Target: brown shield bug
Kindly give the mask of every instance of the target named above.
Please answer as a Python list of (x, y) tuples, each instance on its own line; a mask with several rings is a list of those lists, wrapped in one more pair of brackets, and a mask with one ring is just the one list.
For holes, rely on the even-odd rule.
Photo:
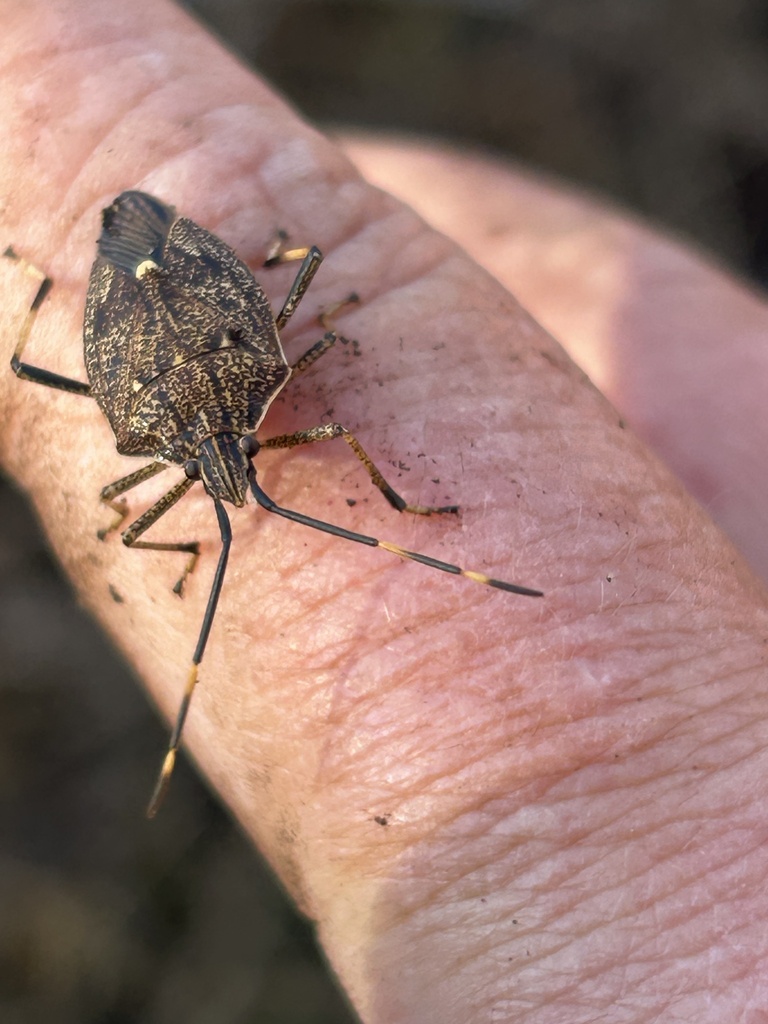
[[(189, 559), (175, 590), (179, 593), (199, 554), (198, 542), (158, 543), (138, 539), (199, 480), (214, 503), (222, 546), (187, 681), (165, 758), (147, 813), (153, 817), (170, 780), (184, 724), (221, 591), (231, 543), (231, 529), (224, 502), (242, 508), (249, 492), (261, 508), (303, 525), (370, 547), (381, 547), (401, 557), (505, 591), (531, 597), (543, 596), (540, 591), (492, 578), (277, 505), (258, 484), (253, 459), (261, 448), (286, 448), (342, 437), (349, 444), (376, 486), (395, 509), (420, 514), (456, 512), (456, 506), (435, 508), (408, 504), (387, 482), (352, 433), (336, 422), (258, 441), (255, 435), (272, 401), (291, 378), (303, 372), (334, 344), (338, 336), (321, 317), (326, 333), (298, 361), (288, 363), (279, 338), (323, 260), (318, 248), (285, 250), (279, 242), (265, 265), (302, 259), (300, 268), (280, 311), (274, 316), (265, 293), (246, 266), (224, 242), (156, 198), (139, 191), (125, 191), (103, 213), (103, 224), (89, 281), (84, 318), (84, 354), (88, 383), (73, 380), (20, 361), (35, 317), (52, 284), (50, 279), (25, 262), (25, 268), (38, 278), (40, 285), (23, 325), (10, 365), (19, 378), (95, 399), (111, 425), (120, 454), (147, 458), (152, 461), (101, 490), (101, 498), (118, 516), (100, 537), (119, 527), (128, 513), (121, 495), (171, 466), (181, 466), (185, 474), (169, 491), (122, 532), (123, 543), (131, 547), (188, 553)], [(5, 254), (22, 262), (11, 249)]]

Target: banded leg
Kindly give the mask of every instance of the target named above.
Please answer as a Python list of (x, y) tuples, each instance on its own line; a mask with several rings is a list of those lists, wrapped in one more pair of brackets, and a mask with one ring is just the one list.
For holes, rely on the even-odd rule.
[(103, 488), (100, 494), (100, 501), (108, 506), (116, 513), (116, 517), (110, 525), (97, 531), (97, 535), (100, 540), (105, 540), (108, 534), (118, 529), (124, 521), (128, 513), (127, 502), (116, 500), (124, 493), (168, 468), (167, 463), (153, 462)]
[[(294, 312), (313, 279), (323, 260), (322, 254), (316, 246), (291, 249), (284, 248), (288, 237), (282, 230), (271, 247), (264, 263), (264, 267), (272, 267), (284, 263), (302, 259), (302, 264), (282, 308), (274, 320), (279, 332), (284, 327)], [(360, 301), (357, 293), (352, 293), (349, 297), (334, 304), (320, 314), (318, 318), (326, 333), (322, 339), (316, 343), (291, 367), (293, 375), (301, 374), (336, 343), (337, 336), (330, 322), (333, 315), (347, 304)]]
[(122, 541), (126, 546), (139, 549), (161, 551), (175, 551), (184, 552), (190, 555), (182, 575), (173, 587), (174, 592), (181, 597), (186, 579), (194, 569), (200, 553), (199, 542), (182, 542), (170, 543), (141, 541), (137, 539), (186, 494), (196, 481), (192, 478), (185, 477), (131, 524), (122, 534)]
[(304, 372), (311, 366), (326, 352), (336, 343), (338, 337), (334, 331), (329, 331), (306, 352), (291, 366), (292, 377)]
[(310, 247), (302, 247), (290, 249), (287, 246), (289, 236), (287, 232), (283, 230), (278, 230), (269, 248), (263, 264), (264, 267), (269, 268), (286, 263), (304, 259), (310, 251)]
[(191, 702), (192, 696), (198, 680), (198, 668), (202, 659), (213, 622), (224, 578), (232, 537), (228, 517), (220, 501), (213, 498), (219, 525), (222, 545), (219, 559), (197, 643), (182, 699), (170, 738), (167, 752), (156, 784), (148, 805), (146, 814), (150, 818), (154, 817), (167, 790), (174, 767), (183, 729)]
[(266, 510), (295, 522), (346, 540), (372, 547), (379, 547), (401, 557), (453, 575), (459, 575), (478, 583), (511, 593), (531, 597), (543, 597), (541, 591), (493, 578), (476, 571), (464, 569), (457, 565), (439, 560), (427, 555), (405, 549), (398, 545), (339, 527), (278, 505), (261, 489), (256, 480), (255, 471), (252, 466), (249, 475), (249, 485), (258, 504)]
[(90, 384), (74, 380), (21, 361), (21, 355), (27, 343), (38, 312), (53, 283), (51, 279), (36, 267), (17, 255), (10, 246), (3, 252), (4, 256), (17, 262), (26, 274), (38, 281), (38, 289), (21, 328), (17, 344), (11, 359), (11, 368), (20, 379), (40, 384), (58, 390), (86, 396), (90, 396)]
[(322, 338), (313, 345), (291, 367), (292, 377), (304, 372), (340, 339), (343, 344), (347, 344), (347, 339), (339, 336), (332, 326), (331, 319), (339, 310), (350, 304), (360, 302), (357, 293), (353, 293), (345, 299), (335, 303), (322, 311), (318, 318), (326, 333)]
[(352, 433), (340, 423), (332, 423), (289, 434), (281, 435), (260, 442), (260, 448), (291, 448), (296, 446), (330, 440), (341, 437), (347, 442), (364, 466), (374, 484), (396, 510), (409, 512), (414, 514), (427, 515), (435, 513), (457, 513), (459, 507), (455, 505), (437, 507), (408, 504), (389, 484)]
[(276, 242), (271, 248), (263, 266), (271, 267), (301, 259), (303, 261), (280, 311), (274, 319), (279, 332), (286, 324), (295, 311), (321, 264), (323, 259), (322, 253), (316, 246), (293, 249), (285, 249), (287, 237), (284, 232), (279, 232)]

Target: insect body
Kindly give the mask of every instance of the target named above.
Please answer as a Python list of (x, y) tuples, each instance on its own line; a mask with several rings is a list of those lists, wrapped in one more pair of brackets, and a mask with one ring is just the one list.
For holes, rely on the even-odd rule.
[(386, 481), (354, 436), (341, 424), (331, 423), (259, 441), (254, 436), (274, 398), (291, 378), (304, 371), (335, 343), (337, 337), (324, 320), (325, 334), (294, 364), (287, 362), (279, 337), (323, 260), (318, 248), (285, 251), (278, 244), (266, 265), (302, 259), (301, 266), (281, 310), (274, 316), (266, 296), (246, 266), (224, 242), (149, 194), (128, 190), (103, 211), (103, 225), (89, 282), (84, 319), (84, 354), (89, 383), (72, 380), (20, 361), (34, 318), (52, 282), (28, 265), (41, 281), (10, 364), (19, 378), (95, 398), (111, 426), (120, 454), (145, 457), (152, 461), (103, 489), (100, 498), (118, 514), (114, 522), (99, 534), (101, 538), (121, 525), (127, 513), (121, 495), (172, 465), (182, 466), (185, 474), (166, 494), (121, 533), (126, 546), (188, 553), (189, 559), (175, 590), (179, 593), (200, 552), (197, 542), (161, 543), (138, 539), (199, 480), (212, 499), (220, 530), (222, 546), (187, 683), (148, 814), (153, 817), (168, 784), (222, 586), (231, 542), (231, 530), (224, 501), (241, 508), (249, 492), (266, 511), (347, 540), (384, 549), (408, 559), (512, 593), (535, 597), (542, 592), (495, 579), (279, 506), (260, 488), (252, 460), (261, 448), (285, 448), (343, 437), (394, 509), (424, 514), (458, 511), (455, 506), (435, 508), (408, 504)]
[[(271, 402), (291, 375), (267, 298), (247, 268), (222, 241), (148, 195), (125, 192), (104, 214), (104, 225), (90, 279), (84, 319), (85, 359), (91, 391), (111, 425), (120, 454), (149, 457), (183, 465), (197, 459), (197, 472), (210, 496), (242, 506), (248, 489), (249, 456), (239, 440), (256, 431)], [(320, 259), (316, 250), (308, 252), (305, 273), (313, 274)]]

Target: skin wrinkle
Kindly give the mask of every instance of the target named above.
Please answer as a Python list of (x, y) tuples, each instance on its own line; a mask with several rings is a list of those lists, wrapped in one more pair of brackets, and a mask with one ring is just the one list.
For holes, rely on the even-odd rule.
[[(708, 951), (715, 953), (722, 946), (720, 933), (708, 923), (713, 911), (709, 905), (692, 909), (690, 913), (665, 914), (661, 896), (659, 905), (649, 908), (652, 912), (652, 926), (645, 930), (637, 929), (635, 919), (626, 914), (626, 921), (636, 939), (645, 939), (640, 945), (633, 944), (629, 955), (631, 964), (654, 963), (664, 963), (665, 956), (673, 952), (678, 957), (692, 961)], [(746, 962), (729, 971), (728, 976), (717, 978), (718, 987), (724, 987), (744, 972), (747, 967)], [(686, 952), (682, 954), (680, 938), (687, 939), (689, 933), (694, 933), (697, 938), (687, 944)], [(658, 933), (665, 934), (667, 950), (659, 951)], [(749, 924), (759, 926), (760, 920), (755, 917)], [(674, 976), (674, 971), (669, 969), (670, 976)], [(750, 969), (753, 961), (750, 956), (749, 963)], [(711, 979), (711, 985), (715, 986), (715, 979)], [(728, 889), (723, 893), (728, 896)]]
[[(345, 654), (335, 657), (335, 663), (337, 666), (343, 661), (349, 664), (350, 654)], [(335, 723), (339, 721), (339, 713), (332, 710), (329, 713), (328, 722)], [(355, 695), (355, 707), (357, 712), (359, 712), (361, 707), (366, 707), (360, 705), (360, 700), (366, 698), (357, 693)], [(348, 648), (352, 641), (351, 637), (344, 639), (343, 648)], [(330, 666), (326, 663), (323, 670), (327, 673), (329, 672)], [(330, 780), (326, 777), (324, 777), (321, 784), (325, 784)], [(379, 741), (382, 737), (379, 736), (375, 737), (375, 741)], [(392, 688), (396, 688), (397, 684), (395, 681)], [(354, 726), (352, 726), (351, 731), (354, 732)], [(405, 681), (399, 685), (404, 685)], [(379, 723), (379, 732), (381, 728)], [(340, 648), (343, 645), (339, 644)], [(359, 658), (354, 659), (359, 661)], [(372, 645), (372, 651), (374, 648)], [(338, 678), (339, 673), (337, 673)]]
[[(140, 116), (145, 105), (149, 106), (150, 100), (156, 101), (153, 105), (161, 107), (167, 105), (167, 100), (179, 92), (180, 84), (177, 80), (172, 82), (158, 83), (152, 88), (148, 90), (132, 102), (126, 109), (115, 116), (112, 126), (106, 133), (105, 137), (100, 141), (99, 148), (109, 150), (113, 141), (112, 137), (119, 128), (131, 117)], [(222, 108), (218, 106), (202, 113), (197, 120), (202, 123)], [(188, 146), (166, 157), (167, 163), (184, 153), (187, 158), (191, 155)], [(96, 58), (99, 54), (100, 47), (93, 47), (89, 49)], [(109, 108), (110, 113), (115, 113), (112, 103)], [(158, 172), (162, 172), (162, 164), (157, 167)], [(77, 184), (78, 175), (73, 180), (73, 184)], [(104, 45), (114, 46), (111, 42)], [(130, 63), (130, 56), (125, 60)], [(203, 140), (199, 145), (205, 145)], [(90, 157), (95, 155), (95, 150)], [(121, 49), (125, 47), (122, 43)], [(124, 89), (124, 78), (122, 83)]]
[[(594, 792), (608, 797), (615, 791), (619, 780), (621, 794), (628, 792), (634, 795), (633, 809), (628, 813), (623, 801), (618, 807), (616, 813), (605, 813), (600, 822), (591, 826), (597, 836), (603, 840), (607, 837), (601, 833), (613, 832), (624, 842), (630, 840), (637, 831), (636, 819), (641, 822), (643, 815), (658, 801), (659, 785), (658, 780), (650, 774), (635, 778), (628, 778), (620, 772), (622, 766), (620, 762), (604, 765), (612, 768), (610, 775), (603, 773), (606, 781), (602, 788), (598, 782), (589, 781), (594, 787)], [(709, 774), (696, 768), (682, 766), (669, 768), (665, 766), (661, 792), (674, 791), (695, 772), (696, 778), (691, 784), (699, 788), (702, 775)], [(564, 815), (568, 809), (562, 805), (569, 799), (561, 800), (548, 789), (547, 793), (552, 811), (556, 809)], [(733, 764), (726, 764), (724, 768), (729, 769), (742, 762), (745, 758)], [(759, 751), (759, 746), (755, 744), (753, 754)], [(729, 804), (729, 810), (735, 809), (734, 804)], [(620, 780), (615, 779), (617, 774), (621, 775)], [(591, 803), (587, 795), (586, 804)], [(740, 806), (737, 800), (736, 807)]]
[[(333, 208), (340, 207), (343, 215), (330, 219), (324, 216), (321, 220), (324, 256), (333, 258), (338, 275), (345, 276), (344, 261), (347, 247), (352, 243), (354, 248), (363, 243), (363, 234), (396, 215), (402, 216), (402, 210), (397, 203), (383, 193), (372, 197), (356, 176), (354, 168), (339, 152), (333, 167), (329, 168), (321, 160), (319, 173), (314, 173), (312, 188), (324, 185), (334, 196)], [(267, 174), (268, 166), (280, 149), (283, 140), (275, 140), (259, 163), (258, 180), (265, 208), (290, 211), (290, 218), (272, 226), (272, 232), (279, 228), (286, 229), (294, 221), (293, 229), (303, 237), (295, 239), (301, 244), (318, 244), (316, 216), (306, 223), (297, 208), (294, 191), (296, 186), (282, 179), (273, 183)], [(302, 305), (291, 323), (304, 323), (309, 315)], [(357, 259), (349, 272), (353, 276), (360, 263)], [(307, 188), (306, 180), (298, 184), (302, 187)], [(314, 294), (317, 285), (317, 281), (312, 283)], [(343, 202), (338, 201), (341, 194), (344, 198)], [(308, 239), (311, 233), (315, 241)], [(285, 193), (285, 199), (281, 198), (281, 193)]]
[(675, 892), (675, 890), (674, 885), (672, 891)]
[[(412, 679), (418, 680), (417, 703), (424, 703), (429, 699), (429, 707), (424, 709), (424, 714), (431, 717), (435, 712), (434, 694), (439, 697), (440, 676), (432, 683), (432, 654), (428, 652), (419, 658), (411, 659), (407, 676), (397, 675), (388, 677), (391, 683), (383, 694), (377, 696), (378, 707), (390, 707), (389, 720), (395, 722), (410, 723), (408, 735), (417, 735), (422, 749), (429, 750), (429, 736), (419, 735), (419, 721), (402, 715), (398, 694), (406, 694), (406, 699), (411, 690), (410, 683)], [(371, 744), (375, 746), (381, 735), (381, 730), (387, 726), (378, 713), (376, 720), (367, 720), (365, 716), (366, 708), (360, 704), (355, 694), (346, 704), (337, 705), (335, 724), (347, 728), (351, 737), (356, 737), (356, 762), (359, 755), (361, 738), (369, 736)], [(365, 656), (355, 660), (365, 670)], [(452, 745), (459, 749), (461, 744), (452, 737)], [(412, 639), (407, 636), (402, 636), (403, 643), (411, 643)], [(444, 744), (446, 740), (437, 733), (437, 741)], [(529, 716), (521, 712), (518, 717), (525, 721)], [(474, 690), (480, 692), (481, 688), (475, 684)], [(359, 772), (359, 761), (353, 772)], [(452, 785), (456, 777), (452, 772)]]
[[(74, 174), (64, 188), (59, 205), (60, 209), (65, 209), (65, 201), (69, 199), (71, 192), (78, 186), (83, 167), (87, 167), (89, 163), (93, 160), (98, 152), (108, 146), (108, 139), (127, 111), (122, 111), (115, 112), (113, 107), (110, 103), (109, 111), (113, 116), (113, 125), (107, 129), (108, 133), (107, 139), (101, 136), (101, 132), (95, 133), (96, 140), (91, 150), (87, 155), (82, 165)], [(66, 246), (73, 241), (72, 235), (82, 226), (79, 219), (74, 221), (71, 228), (62, 238), (62, 246)], [(83, 216), (87, 218), (90, 213), (89, 209)], [(57, 76), (53, 76), (55, 81)]]
[[(682, 906), (681, 899), (689, 886), (686, 886), (681, 890), (673, 885), (669, 890), (677, 897), (676, 901), (679, 906)], [(658, 894), (647, 896), (647, 905), (658, 906)], [(737, 854), (725, 862), (726, 866), (739, 859)], [(559, 879), (558, 890), (563, 890), (564, 886), (564, 881)], [(724, 865), (720, 863), (716, 865), (715, 871), (719, 869)], [(709, 904), (702, 908), (707, 910)], [(729, 883), (725, 883), (726, 889)]]
[[(569, 834), (569, 847), (576, 862), (572, 868), (567, 860), (564, 864), (553, 863), (550, 874), (542, 876), (541, 869), (547, 863), (548, 851), (555, 852), (557, 848), (554, 842), (538, 841), (533, 833), (519, 834), (512, 840), (509, 835), (493, 835), (493, 826), (498, 820), (498, 812), (488, 800), (478, 812), (469, 816), (476, 824), (471, 827), (466, 826), (467, 815), (458, 820), (453, 830), (454, 835), (461, 838), (454, 839), (453, 844), (460, 853), (461, 844), (470, 839), (482, 840), (486, 854), (476, 856), (470, 869), (461, 875), (451, 874), (451, 882), (460, 882), (465, 886), (474, 880), (476, 891), (487, 868), (495, 865), (506, 855), (514, 860), (507, 874), (523, 892), (527, 887), (544, 892), (556, 887), (561, 902), (567, 894), (569, 883), (576, 882), (584, 872), (589, 872), (594, 865), (609, 859), (626, 860), (627, 849), (601, 856), (598, 838), (601, 830), (606, 832), (609, 823), (593, 826), (594, 832), (583, 825), (573, 834)], [(584, 853), (594, 849), (598, 854), (597, 858), (584, 859)], [(443, 849), (441, 863), (450, 863), (452, 857)], [(624, 842), (637, 840), (637, 829), (633, 829)], [(626, 875), (621, 884), (633, 880), (634, 875)], [(526, 874), (538, 875), (538, 880), (526, 878)], [(523, 842), (531, 848), (529, 853), (521, 847)], [(509, 900), (515, 905), (518, 899), (513, 896)], [(504, 898), (505, 888), (497, 891)], [(650, 856), (645, 867), (652, 866)], [(664, 854), (670, 854), (675, 851), (670, 848)], [(526, 860), (521, 862), (521, 856), (525, 852)], [(456, 862), (461, 863), (460, 856)]]
[[(718, 764), (726, 770), (745, 763), (763, 748), (758, 738), (753, 739), (748, 747), (742, 752), (745, 745), (745, 733), (753, 729), (754, 722), (752, 718), (741, 713), (732, 729), (727, 726), (712, 731), (720, 754), (716, 760), (712, 757), (712, 764)], [(708, 714), (706, 724), (719, 725), (721, 721), (729, 719), (722, 712), (727, 709), (728, 704), (712, 709), (715, 713)], [(722, 747), (730, 748), (735, 744), (727, 742), (733, 739), (738, 739), (738, 752), (729, 756)], [(699, 755), (702, 748), (698, 747), (692, 755), (696, 758), (695, 767), (700, 770), (702, 759)], [(706, 761), (706, 752), (703, 757)]]
[[(553, 978), (557, 996), (571, 998), (574, 986), (578, 984), (578, 977), (574, 967), (559, 973), (554, 965), (547, 967), (549, 976)], [(572, 941), (580, 937), (578, 934), (570, 934), (567, 941), (531, 956), (526, 967), (538, 966), (542, 969), (550, 958), (559, 954), (568, 954)], [(594, 949), (589, 966), (583, 969), (584, 976), (593, 982), (599, 982), (605, 975), (605, 971), (612, 969), (612, 956), (608, 955), (604, 957), (605, 964), (600, 963)], [(633, 973), (636, 982), (641, 978), (649, 977), (651, 970), (654, 974), (657, 970), (652, 958), (650, 962), (640, 962), (634, 961), (624, 969), (624, 974)], [(461, 970), (461, 964), (451, 963), (455, 971)], [(558, 976), (562, 977), (561, 984), (557, 985)], [(501, 950), (496, 954), (501, 958)], [(612, 994), (609, 1001), (613, 1001)], [(594, 963), (597, 957), (598, 963)]]
[[(646, 834), (642, 829), (642, 821), (636, 814), (633, 820), (638, 821), (638, 825), (630, 829), (625, 828), (623, 840), (627, 847), (617, 854), (612, 851), (599, 860), (606, 870), (611, 862), (616, 861), (619, 867), (629, 863), (630, 853), (633, 861), (640, 857), (642, 862), (636, 871), (627, 867), (619, 876), (623, 885), (645, 878), (652, 880), (657, 878), (657, 869), (652, 860), (658, 854), (667, 860), (677, 852), (683, 851), (697, 836), (701, 825), (701, 815), (698, 819), (690, 818), (680, 823), (688, 826), (684, 842), (676, 844), (662, 842), (663, 831), (668, 827), (673, 828), (679, 824), (671, 819), (659, 822), (654, 831)], [(596, 838), (591, 841), (596, 848), (598, 843), (611, 828), (611, 821), (607, 818), (596, 828)], [(716, 825), (722, 812), (711, 816)], [(719, 851), (721, 844), (712, 846), (712, 853)], [(648, 837), (653, 835), (653, 845), (648, 841)], [(639, 848), (637, 842), (642, 844)]]
[[(166, 194), (182, 215), (204, 223), (211, 230), (216, 231), (216, 220), (222, 217), (217, 201), (218, 192), (213, 191), (213, 198), (195, 196), (197, 209), (188, 201), (184, 203), (185, 184), (194, 181), (193, 167), (197, 164), (202, 166), (210, 164), (209, 151), (220, 149), (221, 141), (206, 131), (206, 122), (215, 117), (220, 107), (213, 105), (198, 114), (195, 94), (185, 99), (195, 114), (182, 120), (179, 128), (176, 123), (166, 128), (161, 117), (152, 117), (155, 111), (162, 112), (165, 107), (177, 105), (176, 97), (183, 94), (177, 82), (172, 82), (146, 95), (140, 104), (130, 109), (119, 124), (113, 126), (107, 156), (114, 149), (120, 151), (121, 136), (130, 136), (136, 133), (133, 122), (141, 123), (148, 118), (165, 151), (159, 160), (148, 146), (151, 158), (145, 168), (138, 166), (134, 170), (137, 180), (145, 182), (151, 190)], [(227, 162), (235, 166), (245, 159), (239, 149), (235, 151), (241, 159), (235, 160), (231, 145), (226, 152)], [(251, 167), (258, 164), (259, 155), (250, 151)], [(169, 149), (168, 140), (177, 135), (181, 135), (175, 146)], [(179, 167), (185, 167), (185, 173), (180, 173)]]
[[(410, 301), (409, 296), (417, 285), (420, 296), (446, 273), (458, 250), (456, 244), (443, 236), (433, 237), (420, 217), (409, 210), (394, 205), (390, 197), (380, 193), (384, 209), (362, 225), (355, 235), (347, 237), (345, 243), (334, 247), (333, 256), (336, 263), (343, 266), (347, 249), (358, 250), (363, 247), (375, 261), (368, 274), (368, 280), (355, 289), (360, 293), (366, 312), (375, 317), (380, 299), (385, 299), (387, 308), (396, 304), (407, 310)], [(385, 384), (400, 379), (386, 368), (388, 360), (384, 356), (383, 363), (375, 362), (373, 369), (377, 377), (381, 376)], [(373, 340), (368, 347), (369, 356), (375, 361), (378, 347)], [(386, 275), (377, 271), (377, 264), (386, 266)], [(426, 247), (431, 258), (425, 261), (422, 251)]]
[[(322, 625), (323, 614), (327, 607), (327, 596), (322, 595), (314, 599), (307, 599), (306, 591), (302, 589), (304, 604), (301, 618), (308, 624), (313, 624), (313, 628), (304, 630), (309, 635), (304, 647), (313, 664), (317, 664), (316, 659), (318, 653), (326, 653), (330, 641), (316, 625)], [(376, 601), (377, 581), (386, 575), (388, 559), (385, 554), (381, 554), (381, 565), (376, 557), (376, 553), (371, 553), (372, 568), (359, 578), (367, 581), (372, 600)], [(323, 657), (318, 666), (326, 670), (335, 666), (341, 687), (346, 674), (340, 670), (349, 662), (349, 658), (342, 653), (344, 649), (339, 643), (332, 664)], [(419, 623), (421, 642), (428, 651), (435, 649), (430, 642), (430, 622), (435, 627), (441, 622), (441, 615), (436, 612)], [(360, 637), (362, 646), (353, 661), (358, 664), (369, 656), (378, 656), (380, 649), (380, 642), (376, 637), (367, 642), (364, 635)], [(408, 673), (408, 678), (420, 678), (420, 664), (415, 663), (412, 671)], [(393, 624), (390, 644), (396, 640), (400, 634), (397, 624)], [(340, 724), (340, 717), (332, 713), (333, 724)], [(422, 664), (428, 665), (431, 655), (427, 654)], [(413, 567), (418, 578), (420, 566)], [(393, 679), (391, 686), (394, 688), (399, 684)], [(408, 581), (403, 578), (402, 585), (407, 587)], [(301, 619), (296, 623), (300, 627)], [(350, 632), (353, 625), (350, 621)], [(343, 572), (339, 575), (343, 578)]]
[[(622, 901), (627, 911), (619, 911), (616, 920), (635, 920), (648, 910), (652, 910), (657, 921), (661, 922), (664, 931), (711, 911), (712, 903), (709, 897), (714, 886), (715, 874), (726, 870), (738, 860), (738, 854), (729, 859), (716, 861), (711, 868), (702, 871), (710, 886), (706, 898), (699, 896), (698, 903), (689, 899), (700, 878), (691, 872), (690, 865), (678, 863), (690, 843), (690, 833), (683, 842), (671, 843), (664, 848), (665, 861), (669, 861), (668, 881), (661, 886), (650, 863), (642, 873), (628, 875), (598, 889), (585, 899), (583, 887), (576, 885), (577, 876), (563, 881), (562, 888), (566, 894), (569, 884), (573, 885), (573, 895), (571, 901), (564, 901), (558, 920), (565, 923), (566, 913), (574, 913), (581, 904), (597, 903), (598, 907), (614, 896), (641, 886), (647, 890), (644, 897), (637, 893), (632, 904), (627, 900)], [(662, 837), (663, 829), (659, 828), (650, 834), (655, 842)], [(728, 891), (729, 883), (724, 881), (720, 888), (720, 895)], [(595, 936), (606, 927), (598, 925)], [(684, 884), (679, 884), (683, 875), (686, 880)], [(694, 943), (690, 951), (697, 951)]]
[[(119, 138), (121, 130), (126, 129), (129, 121), (132, 117), (140, 116), (145, 107), (149, 107), (151, 99), (161, 98), (162, 88), (159, 84), (141, 91), (127, 102), (122, 110), (115, 111), (115, 95), (110, 95), (109, 101), (105, 105), (98, 128), (94, 127), (94, 144), (89, 152), (67, 184), (59, 205), (62, 210), (65, 206), (64, 200), (69, 200), (72, 193), (77, 193), (80, 187), (81, 177), (87, 185), (93, 172), (92, 167), (103, 153), (108, 157), (114, 150), (119, 151)], [(96, 204), (103, 205), (105, 199), (99, 194), (77, 220), (74, 227), (80, 227), (83, 222), (91, 219), (93, 208)], [(61, 76), (54, 74), (49, 76), (50, 80), (57, 82)], [(123, 88), (118, 95), (123, 96)]]

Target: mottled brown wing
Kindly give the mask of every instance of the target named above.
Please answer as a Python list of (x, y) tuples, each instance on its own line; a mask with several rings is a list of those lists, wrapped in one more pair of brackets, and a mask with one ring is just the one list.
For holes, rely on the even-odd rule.
[(172, 226), (164, 252), (164, 260), (173, 269), (166, 281), (169, 287), (165, 293), (169, 309), (174, 308), (174, 294), (178, 294), (187, 321), (198, 314), (201, 318), (201, 328), (211, 321), (240, 333), (239, 346), (256, 354), (285, 358), (276, 329), (272, 310), (266, 295), (248, 268), (225, 243), (190, 220), (181, 217)]
[(137, 358), (141, 366), (154, 349), (157, 330), (156, 320), (136, 279), (130, 274), (117, 268), (99, 255), (91, 269), (84, 316), (84, 360), (92, 392), (117, 437), (129, 415), (134, 393), (132, 385), (137, 375)]
[[(276, 382), (269, 395), (248, 395), (248, 418), (258, 422), (261, 405), (265, 406), (290, 375), (267, 298), (245, 264), (220, 239), (185, 218), (174, 221), (163, 244), (146, 257), (158, 266), (138, 275), (100, 255), (92, 265), (84, 323), (85, 360), (92, 391), (114, 431), (120, 451), (147, 452), (163, 432), (162, 423), (146, 424), (147, 444), (142, 441), (143, 426), (134, 414), (144, 388), (175, 369), (208, 354), (227, 349), (235, 358), (239, 352), (250, 356), (249, 362), (262, 359), (275, 370), (268, 377)], [(172, 431), (178, 428), (178, 418), (170, 415), (167, 426)], [(253, 377), (243, 385), (259, 386)], [(186, 395), (184, 405), (190, 409), (190, 396)], [(164, 442), (169, 445), (174, 438), (164, 435)]]

